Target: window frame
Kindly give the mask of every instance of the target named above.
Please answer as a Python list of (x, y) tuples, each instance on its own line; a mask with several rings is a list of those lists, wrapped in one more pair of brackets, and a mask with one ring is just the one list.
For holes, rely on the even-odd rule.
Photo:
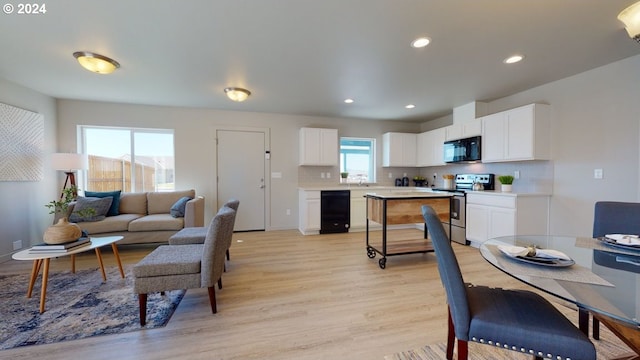
[[(368, 163), (369, 169), (369, 174), (367, 181), (362, 183), (375, 183), (377, 175), (376, 156), (376, 138), (361, 137), (353, 136), (345, 136), (339, 138), (339, 168), (341, 173), (346, 171), (347, 162), (345, 157), (346, 155), (343, 151), (343, 140), (350, 141), (365, 141), (369, 143), (370, 149), (368, 153), (369, 157)], [(346, 183), (360, 183), (360, 181), (355, 174), (350, 174), (348, 179), (347, 179)]]

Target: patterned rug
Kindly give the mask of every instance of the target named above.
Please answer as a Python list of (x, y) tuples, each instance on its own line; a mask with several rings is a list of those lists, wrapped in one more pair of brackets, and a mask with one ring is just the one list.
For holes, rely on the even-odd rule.
[(31, 299), (25, 298), (30, 274), (0, 276), (0, 345), (0, 349), (8, 349), (22, 346), (51, 343), (84, 338), (99, 335), (121, 333), (165, 326), (185, 294), (184, 290), (165, 292), (164, 296), (149, 293), (147, 309), (147, 323), (145, 327), (139, 325), (139, 311), (137, 295), (133, 291), (133, 277), (130, 272), (130, 267), (125, 267), (125, 279), (121, 278), (117, 267), (107, 268), (107, 280), (104, 284), (99, 269), (81, 270), (74, 274), (69, 271), (61, 272), (50, 272), (44, 314), (39, 314), (39, 302), (42, 276), (38, 276)]
[[(492, 346), (469, 342), (468, 347), (469, 360), (532, 360), (531, 355), (522, 354), (517, 352), (500, 349)], [(614, 359), (631, 353), (631, 350), (612, 334), (605, 326), (601, 324), (600, 329), (600, 340), (595, 340), (591, 339), (596, 347), (598, 359)], [(446, 343), (439, 343), (441, 344), (429, 345), (423, 347), (385, 356), (383, 360), (423, 360), (446, 359)], [(457, 359), (457, 352), (454, 351), (454, 359)]]

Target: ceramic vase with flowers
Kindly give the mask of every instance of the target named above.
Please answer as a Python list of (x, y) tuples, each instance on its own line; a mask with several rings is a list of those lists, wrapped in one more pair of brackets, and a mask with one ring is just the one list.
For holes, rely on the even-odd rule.
[[(75, 223), (70, 223), (68, 220), (68, 213), (69, 205), (75, 198), (75, 194), (77, 194), (77, 188), (73, 185), (72, 187), (63, 189), (62, 197), (58, 200), (53, 200), (44, 206), (50, 209), (50, 214), (54, 214), (55, 218), (59, 218), (57, 223), (47, 228), (44, 233), (43, 240), (46, 244), (61, 244), (77, 240), (82, 236), (82, 229)], [(81, 216), (88, 216), (95, 213), (95, 209), (82, 210)]]
[(502, 175), (498, 177), (498, 179), (501, 184), (501, 191), (504, 192), (511, 192), (512, 190), (512, 184), (514, 180), (514, 176), (510, 175)]

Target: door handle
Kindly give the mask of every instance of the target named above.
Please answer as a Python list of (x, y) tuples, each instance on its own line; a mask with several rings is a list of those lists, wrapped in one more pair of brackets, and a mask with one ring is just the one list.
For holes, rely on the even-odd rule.
[(258, 187), (261, 189), (265, 188), (265, 186), (266, 185), (262, 184)]

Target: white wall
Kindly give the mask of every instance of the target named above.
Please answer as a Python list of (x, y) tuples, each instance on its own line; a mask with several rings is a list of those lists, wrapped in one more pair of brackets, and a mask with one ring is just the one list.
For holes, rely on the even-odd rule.
[[(490, 114), (496, 112), (534, 102), (552, 104), (553, 197), (551, 203), (551, 216), (550, 229), (553, 234), (590, 236), (592, 231), (593, 212), (594, 202), (602, 200), (639, 202), (640, 98), (640, 54), (609, 65), (535, 88), (489, 103)], [(594, 180), (593, 173), (595, 168), (604, 169), (604, 179)]]
[(45, 228), (51, 224), (54, 216), (48, 214), (49, 210), (43, 206), (50, 201), (57, 198), (59, 189), (58, 177), (62, 175), (64, 181), (64, 174), (59, 174), (47, 167), (49, 157), (51, 153), (56, 152), (56, 115), (55, 100), (31, 90), (7, 81), (0, 79), (0, 102), (44, 115), (44, 152), (45, 160), (43, 180), (34, 182), (0, 182), (0, 254), (0, 262), (8, 260), (13, 250), (13, 241), (22, 240), (23, 247), (27, 247), (31, 244), (42, 242), (42, 235)]
[[(270, 129), (271, 158), (267, 176), (272, 172), (279, 172), (283, 177), (270, 179), (271, 188), (270, 193), (271, 203), (267, 205), (271, 220), (267, 225), (267, 229), (297, 229), (298, 209), (297, 191), (299, 171), (298, 162), (298, 133), (300, 127), (322, 127), (339, 129), (339, 136), (360, 136), (377, 138), (378, 151), (381, 152), (381, 134), (388, 131), (419, 132), (419, 124), (398, 122), (299, 116), (277, 114), (225, 111), (204, 109), (135, 105), (71, 100), (58, 100), (58, 110), (59, 140), (61, 144), (76, 144), (76, 130), (78, 125), (122, 126), (134, 127), (175, 129), (176, 189), (196, 189), (197, 194), (202, 195), (207, 199), (206, 222), (217, 212), (216, 185), (215, 129), (227, 127), (253, 127)], [(338, 172), (337, 168), (323, 168), (323, 171), (331, 171), (335, 174), (334, 181), (339, 182)], [(316, 170), (311, 169), (309, 177), (313, 177)], [(291, 209), (291, 214), (286, 216), (286, 209)]]

